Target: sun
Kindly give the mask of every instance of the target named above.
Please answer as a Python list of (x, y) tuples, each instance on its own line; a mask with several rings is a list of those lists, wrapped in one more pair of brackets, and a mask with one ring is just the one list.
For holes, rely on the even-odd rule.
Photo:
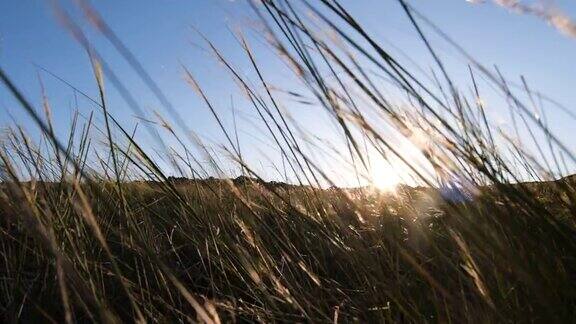
[(399, 184), (401, 183), (401, 179), (398, 171), (393, 168), (387, 161), (381, 161), (378, 163), (374, 163), (371, 168), (370, 176), (371, 184), (378, 189), (382, 191), (389, 192), (394, 192)]

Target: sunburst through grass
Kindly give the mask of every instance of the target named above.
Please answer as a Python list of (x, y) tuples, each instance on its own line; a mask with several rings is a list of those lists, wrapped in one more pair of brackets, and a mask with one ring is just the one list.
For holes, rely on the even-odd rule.
[(384, 159), (380, 158), (376, 158), (372, 163), (370, 173), (370, 181), (371, 185), (381, 191), (393, 193), (396, 189), (403, 181), (399, 169), (394, 167), (390, 162)]
[[(0, 322), (130, 322), (147, 323), (183, 322), (480, 323), (573, 322), (576, 315), (576, 179), (564, 176), (576, 157), (541, 119), (534, 117), (531, 103), (551, 101), (523, 86), (514, 88), (501, 74), (478, 63), (403, 0), (397, 2), (435, 63), (430, 76), (391, 53), (337, 0), (273, 0), (247, 1), (258, 20), (257, 40), (268, 44), (300, 85), (282, 91), (325, 114), (336, 127), (342, 148), (317, 138), (319, 113), (312, 116), (314, 131), (308, 131), (289, 113), (291, 102), (283, 102), (266, 78), (271, 72), (258, 63), (262, 53), (250, 47), (249, 38), (235, 33), (238, 53), (250, 63), (246, 70), (237, 69), (209, 39), (202, 38), (202, 50), (213, 55), (245, 97), (241, 113), (248, 111), (260, 127), (249, 128), (250, 135), (261, 135), (282, 163), (273, 167), (290, 183), (265, 181), (257, 166), (262, 163), (239, 137), (235, 118), (233, 129), (226, 121), (223, 108), (203, 88), (192, 67), (184, 67), (187, 79), (224, 139), (211, 148), (186, 123), (150, 74), (87, 1), (73, 0), (97, 31), (109, 40), (174, 120), (174, 127), (158, 113), (158, 122), (145, 119), (144, 110), (88, 39), (79, 25), (53, 0), (60, 18), (90, 56), (98, 87), (96, 99), (51, 73), (94, 109), (90, 114), (75, 112), (69, 136), (63, 141), (55, 135), (47, 97), (43, 97), (44, 117), (0, 67), (0, 81), (41, 131), (39, 138), (29, 137), (24, 127), (9, 127), (0, 145)], [(504, 100), (514, 120), (534, 140), (537, 156), (494, 124), (483, 105), (476, 105), (482, 88), (490, 88)], [(463, 69), (470, 82), (460, 86), (450, 78), (430, 39), (443, 39), (470, 64)], [(161, 147), (149, 149), (136, 127), (130, 132), (114, 115), (122, 105), (104, 91), (106, 81), (123, 98)], [(354, 167), (358, 188), (341, 188), (333, 184), (347, 175), (337, 172), (343, 165)], [(400, 142), (384, 131), (383, 123), (404, 137)], [(539, 180), (557, 177), (556, 181), (523, 183), (525, 179)], [(218, 97), (239, 91), (221, 87)], [(241, 176), (225, 173), (232, 164)], [(366, 189), (366, 181), (379, 190)], [(419, 186), (400, 186), (407, 181)]]

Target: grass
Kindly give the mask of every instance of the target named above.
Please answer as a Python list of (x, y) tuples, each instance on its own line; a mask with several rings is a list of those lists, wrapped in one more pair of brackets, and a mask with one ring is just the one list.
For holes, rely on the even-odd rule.
[[(70, 135), (65, 144), (54, 135), (47, 99), (44, 104), (47, 117), (42, 117), (1, 69), (2, 82), (44, 133), (40, 141), (32, 141), (21, 127), (13, 126), (6, 135), (0, 151), (0, 312), (6, 322), (242, 322), (249, 321), (276, 322), (569, 322), (576, 314), (575, 178), (565, 176), (575, 156), (543, 119), (534, 115), (537, 100), (564, 108), (529, 88), (525, 80), (517, 88), (496, 71), (483, 67), (403, 0), (398, 2), (436, 64), (430, 79), (394, 57), (336, 0), (322, 0), (299, 3), (268, 0), (253, 6), (270, 46), (289, 65), (306, 91), (306, 99), (323, 108), (340, 129), (346, 145), (332, 154), (349, 163), (361, 179), (375, 154), (406, 167), (421, 186), (401, 186), (389, 194), (371, 187), (339, 188), (311, 152), (330, 153), (330, 148), (309, 138), (287, 114), (246, 38), (237, 34), (238, 43), (254, 71), (257, 80), (247, 80), (207, 38), (206, 47), (237, 83), (286, 165), (279, 169), (294, 176), (294, 184), (265, 181), (242, 156), (236, 128), (226, 128), (219, 111), (190, 70), (183, 66), (188, 82), (212, 114), (226, 141), (218, 147), (245, 175), (232, 180), (207, 177), (223, 174), (221, 158), (187, 127), (153, 79), (96, 12), (79, 1), (88, 18), (134, 68), (170, 114), (175, 127), (158, 115), (159, 125), (178, 142), (178, 148), (163, 147), (167, 157), (183, 177), (171, 177), (137, 140), (136, 131), (125, 130), (110, 112), (103, 82), (110, 81), (137, 113), (143, 111), (63, 10), (59, 16), (91, 56), (100, 96), (94, 99), (52, 74), (99, 108), (103, 126), (91, 114), (83, 121), (76, 113)], [(458, 89), (427, 34), (433, 32), (470, 61), (471, 96)], [(517, 133), (524, 132), (534, 148), (494, 126), (481, 101), (481, 85), (488, 85), (505, 98)], [(415, 145), (429, 168), (401, 149), (383, 130), (384, 123)], [(382, 74), (397, 92), (380, 87)], [(411, 105), (393, 104), (399, 92)], [(455, 178), (462, 185), (456, 189), (449, 187)], [(429, 141), (422, 142), (417, 133), (424, 132)], [(154, 137), (163, 146), (164, 138)]]

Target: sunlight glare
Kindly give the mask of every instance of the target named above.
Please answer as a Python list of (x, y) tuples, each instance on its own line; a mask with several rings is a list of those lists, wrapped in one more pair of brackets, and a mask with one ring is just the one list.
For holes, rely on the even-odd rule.
[(401, 181), (401, 179), (397, 171), (386, 161), (383, 160), (378, 163), (373, 164), (371, 172), (371, 177), (372, 185), (378, 189), (382, 191), (389, 192), (394, 192)]

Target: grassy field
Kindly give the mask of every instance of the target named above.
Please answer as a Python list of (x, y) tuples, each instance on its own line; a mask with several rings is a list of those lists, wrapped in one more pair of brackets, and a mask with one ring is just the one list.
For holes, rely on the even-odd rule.
[[(300, 321), (483, 322), (566, 321), (574, 315), (574, 223), (565, 198), (551, 193), (561, 186), (559, 182), (483, 189), (474, 203), (441, 203), (437, 190), (402, 188), (394, 195), (368, 190), (317, 189), (302, 187), (270, 187), (250, 181), (235, 186), (230, 182), (213, 180), (172, 183), (124, 183), (121, 204), (116, 198), (115, 184), (102, 182), (75, 186), (59, 183), (4, 184), (2, 188), (2, 311), (7, 321), (51, 319), (57, 322), (69, 316), (78, 321), (92, 320), (129, 321), (140, 316), (151, 321)], [(502, 194), (501, 190), (518, 193), (518, 199)], [(565, 180), (572, 191), (576, 182)]]
[[(44, 116), (32, 105), (2, 69), (0, 79), (44, 134), (40, 139), (32, 139), (16, 124), (2, 138), (0, 155), (0, 313), (4, 322), (304, 322), (522, 323), (527, 322), (571, 322), (576, 315), (576, 177), (565, 177), (575, 156), (542, 118), (535, 117), (532, 105), (534, 97), (572, 115), (569, 110), (529, 88), (525, 80), (516, 88), (498, 72), (484, 67), (404, 2), (398, 1), (437, 65), (433, 71), (436, 81), (424, 80), (389, 54), (337, 1), (321, 0), (293, 7), (289, 1), (266, 1), (255, 7), (270, 46), (290, 67), (316, 105), (326, 110), (341, 130), (348, 146), (339, 155), (350, 159), (357, 169), (367, 168), (369, 151), (405, 164), (422, 186), (400, 185), (390, 192), (369, 186), (338, 188), (324, 169), (311, 157), (297, 126), (281, 106), (246, 39), (238, 35), (239, 49), (252, 64), (254, 80), (248, 81), (207, 39), (205, 45), (246, 95), (251, 108), (266, 127), (295, 181), (291, 184), (265, 181), (243, 158), (235, 130), (223, 125), (219, 112), (189, 70), (184, 67), (188, 82), (205, 104), (226, 140), (220, 148), (245, 176), (229, 179), (215, 177), (199, 160), (206, 159), (213, 171), (221, 168), (215, 153), (189, 132), (178, 114), (157, 123), (181, 144), (176, 150), (165, 149), (181, 174), (168, 173), (115, 118), (106, 100), (105, 79), (119, 87), (107, 66), (70, 20), (67, 26), (89, 53), (100, 95), (94, 99), (68, 84), (76, 93), (95, 104), (101, 123), (92, 114), (82, 122), (76, 114), (69, 138), (64, 141), (55, 136), (46, 100)], [(461, 91), (449, 76), (426, 33), (442, 37), (470, 62), (468, 72), (473, 92)], [(497, 128), (485, 113), (481, 97), (481, 83), (503, 96), (517, 128), (522, 128), (529, 146)], [(163, 105), (171, 107), (156, 83), (96, 13), (84, 8), (99, 31), (113, 43)], [(385, 122), (413, 143), (436, 172), (430, 176), (386, 137), (379, 126)], [(380, 89), (374, 70), (381, 74), (412, 103), (410, 107), (395, 105), (391, 93)], [(423, 131), (430, 142), (423, 143), (413, 134)], [(327, 150), (319, 142), (311, 150)]]

